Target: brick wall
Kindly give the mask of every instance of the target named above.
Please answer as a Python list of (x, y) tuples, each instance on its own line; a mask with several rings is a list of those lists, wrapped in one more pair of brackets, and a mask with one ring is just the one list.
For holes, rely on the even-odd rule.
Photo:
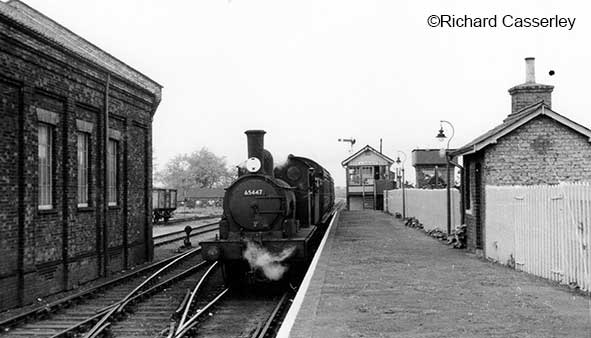
[[(586, 137), (546, 116), (539, 116), (504, 137), (499, 139), (497, 143), (486, 148), (477, 155), (468, 155), (464, 157), (464, 164), (469, 163), (469, 177), (471, 196), (471, 211), (466, 213), (466, 220), (468, 236), (468, 249), (472, 251), (482, 248), (484, 229), (486, 223), (485, 210), (486, 197), (483, 192), (485, 184), (494, 185), (522, 185), (557, 184), (564, 182), (591, 181), (591, 145)], [(476, 200), (475, 163), (481, 163), (482, 169), (481, 198)], [(477, 223), (477, 215), (481, 217), (481, 221)], [(478, 223), (482, 225), (480, 229)]]
[(546, 85), (540, 84), (524, 84), (508, 89), (511, 96), (512, 108), (512, 114), (526, 107), (543, 100), (551, 108), (551, 94), (553, 90), (553, 86)]
[[(150, 212), (151, 166), (151, 113), (158, 101), (154, 94), (116, 75), (111, 75), (109, 97), (110, 127), (121, 134), (119, 157), (118, 205), (108, 211), (107, 231), (103, 226), (105, 218), (102, 211), (104, 184), (103, 142), (105, 85), (108, 76), (104, 70), (74, 55), (56, 44), (0, 15), (0, 149), (0, 256), (0, 310), (31, 302), (38, 297), (74, 287), (99, 276), (105, 268), (102, 263), (107, 256), (107, 271), (114, 271), (151, 259), (151, 237), (152, 233)], [(38, 210), (38, 162), (37, 111), (39, 107), (58, 116), (52, 128), (54, 137), (53, 146), (54, 165), (53, 176), (53, 209), (46, 211)], [(90, 141), (89, 207), (77, 208), (77, 119), (93, 125)], [(106, 239), (107, 253), (103, 250)]]
[(485, 170), (487, 183), (493, 185), (518, 185), (557, 184), (561, 182), (591, 181), (591, 146), (586, 137), (546, 116), (539, 116), (506, 136), (498, 140), (497, 144), (485, 149)]
[[(20, 93), (17, 84), (0, 81), (0, 120), (2, 124), (0, 131), (0, 235), (0, 267), (0, 290), (15, 290), (17, 282), (16, 276), (18, 257), (19, 206), (17, 202), (18, 190), (18, 167), (14, 164), (18, 163), (18, 144), (19, 132), (18, 128), (19, 102)], [(16, 304), (16, 292), (0, 292), (0, 304)]]

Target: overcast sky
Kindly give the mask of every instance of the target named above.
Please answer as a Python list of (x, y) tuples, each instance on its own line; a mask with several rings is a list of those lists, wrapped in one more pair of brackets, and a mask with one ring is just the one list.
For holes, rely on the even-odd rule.
[[(266, 144), (278, 163), (290, 153), (313, 158), (331, 171), (337, 185), (344, 185), (344, 171), (339, 163), (350, 155), (348, 144), (336, 142), (338, 138), (356, 137), (355, 151), (368, 144), (378, 149), (382, 137), (384, 154), (394, 158), (398, 149), (408, 154), (407, 171), (411, 171), (410, 156), (412, 148), (438, 148), (435, 138), (441, 119), (450, 120), (456, 128), (450, 147), (461, 146), (501, 122), (510, 111), (510, 97), (506, 89), (525, 81), (524, 57), (536, 57), (536, 82), (555, 85), (552, 105), (554, 110), (587, 127), (591, 127), (591, 102), (587, 85), (591, 71), (591, 11), (587, 2), (527, 1), (429, 1), (309, 0), (288, 1), (224, 0), (174, 1), (150, 0), (23, 0), (30, 5), (163, 85), (163, 98), (153, 122), (153, 142), (157, 164), (161, 166), (176, 154), (190, 152), (205, 147), (227, 159), (229, 165), (235, 165), (246, 159), (246, 139), (243, 132), (248, 129), (266, 129)], [(496, 27), (476, 28), (428, 27), (427, 18), (433, 14), (475, 18), (497, 16)], [(504, 27), (502, 20), (505, 15), (533, 18), (569, 18), (575, 25), (562, 28), (526, 28)], [(554, 70), (557, 74), (549, 77), (548, 70)]]

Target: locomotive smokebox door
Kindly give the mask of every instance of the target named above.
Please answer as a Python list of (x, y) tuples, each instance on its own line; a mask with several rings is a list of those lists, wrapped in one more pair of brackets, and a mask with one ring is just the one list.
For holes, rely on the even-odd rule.
[(227, 190), (226, 197), (227, 205), (232, 206), (230, 214), (231, 214), (232, 220), (248, 231), (260, 231), (267, 230), (277, 223), (285, 211), (283, 207), (285, 196), (285, 192), (271, 180), (266, 179), (264, 176), (252, 175), (247, 175), (238, 180)]

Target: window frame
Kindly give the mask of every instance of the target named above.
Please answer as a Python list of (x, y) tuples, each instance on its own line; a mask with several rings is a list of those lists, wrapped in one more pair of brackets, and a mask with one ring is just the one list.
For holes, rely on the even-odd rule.
[[(90, 191), (91, 169), (90, 158), (91, 160), (90, 152), (91, 134), (83, 131), (78, 131), (77, 134), (77, 208), (85, 208), (90, 206), (91, 196)], [(84, 141), (84, 146), (82, 150), (82, 155), (85, 160), (85, 167), (81, 167), (80, 158), (81, 160), (81, 137)], [(85, 191), (81, 191), (82, 187), (86, 187)], [(81, 197), (85, 197), (85, 201), (81, 201)], [(81, 182), (82, 179), (86, 182)]]
[(360, 167), (356, 166), (354, 167), (349, 167), (348, 170), (348, 178), (347, 176), (349, 186), (361, 186), (361, 172)]
[[(54, 189), (55, 180), (54, 177), (55, 172), (54, 163), (54, 138), (54, 126), (51, 124), (43, 122), (38, 122), (37, 134), (38, 138), (38, 153), (37, 157), (38, 163), (38, 182), (37, 186), (38, 190), (37, 197), (38, 201), (37, 202), (38, 210), (44, 211), (53, 210), (55, 206)], [(44, 165), (42, 162), (41, 156), (40, 156), (42, 144), (46, 147), (44, 151), (46, 160)], [(42, 143), (42, 136), (41, 133), (42, 129), (46, 131), (46, 142)]]
[(361, 166), (361, 172), (360, 170), (361, 177), (361, 181), (363, 186), (368, 186), (373, 185), (375, 181), (374, 176), (374, 168), (373, 166), (369, 166), (365, 165), (367, 166)]
[(107, 161), (106, 165), (107, 175), (107, 205), (110, 207), (115, 207), (119, 205), (118, 200), (119, 162), (118, 158), (119, 152), (119, 142), (117, 139), (109, 138), (107, 148)]

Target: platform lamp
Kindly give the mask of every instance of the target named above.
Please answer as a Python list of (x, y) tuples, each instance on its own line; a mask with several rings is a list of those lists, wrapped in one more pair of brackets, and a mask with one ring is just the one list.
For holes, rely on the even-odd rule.
[[(441, 148), (441, 153), (445, 152), (444, 153), (446, 161), (446, 173), (447, 177), (446, 190), (447, 196), (446, 200), (447, 208), (447, 234), (450, 235), (451, 233), (451, 198), (450, 175), (450, 167), (449, 148), (449, 144), (455, 133), (453, 125), (448, 121), (444, 120), (440, 120), (440, 129), (436, 137), (436, 139), (440, 141), (442, 145), (447, 139), (447, 144), (445, 149)], [(444, 123), (450, 126), (452, 132), (451, 137), (447, 138), (444, 132), (443, 125)]]
[(402, 179), (401, 183), (402, 189), (402, 217), (403, 221), (406, 217), (405, 206), (405, 167), (404, 167), (406, 159), (406, 154), (402, 151), (397, 151), (398, 154), (402, 153), (404, 159), (401, 162), (400, 157), (399, 155), (398, 155), (396, 161), (397, 166), (400, 166), (402, 175)]

